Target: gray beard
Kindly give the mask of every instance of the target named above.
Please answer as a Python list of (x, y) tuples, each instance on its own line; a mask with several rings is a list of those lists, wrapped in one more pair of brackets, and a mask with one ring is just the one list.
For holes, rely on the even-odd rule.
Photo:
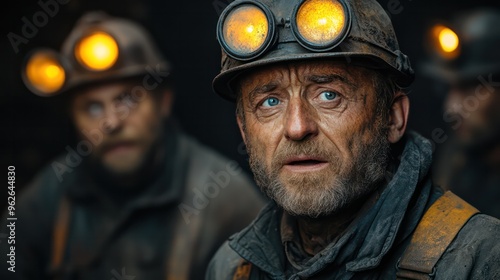
[[(375, 132), (374, 142), (359, 147), (359, 151), (346, 170), (334, 170), (333, 176), (325, 180), (324, 176), (294, 176), (284, 179), (293, 187), (287, 186), (279, 176), (279, 167), (275, 166), (271, 172), (267, 172), (265, 162), (257, 156), (250, 142), (248, 143), (249, 161), (250, 167), (253, 172), (256, 183), (267, 196), (273, 200), (289, 214), (299, 216), (305, 216), (313, 218), (334, 214), (355, 201), (371, 193), (385, 177), (390, 145), (387, 139), (387, 133), (382, 133), (387, 130), (379, 130)], [(341, 159), (336, 155), (329, 154), (330, 165)], [(300, 147), (300, 142), (294, 146)], [(306, 149), (302, 151), (308, 154)]]

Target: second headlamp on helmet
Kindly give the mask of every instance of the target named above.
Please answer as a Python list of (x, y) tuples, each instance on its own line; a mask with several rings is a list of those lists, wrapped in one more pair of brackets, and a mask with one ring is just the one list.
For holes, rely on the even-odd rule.
[(244, 1), (234, 2), (226, 8), (220, 18), (217, 28), (217, 39), (228, 55), (237, 60), (245, 61), (254, 59), (271, 49), (278, 39), (277, 25), (288, 25), (292, 29), (293, 39), (307, 49), (314, 52), (328, 51), (339, 45), (344, 39), (348, 35), (351, 23), (351, 17), (349, 7), (343, 0), (305, 0), (296, 5), (290, 17), (288, 22), (278, 21), (270, 9), (260, 2)]

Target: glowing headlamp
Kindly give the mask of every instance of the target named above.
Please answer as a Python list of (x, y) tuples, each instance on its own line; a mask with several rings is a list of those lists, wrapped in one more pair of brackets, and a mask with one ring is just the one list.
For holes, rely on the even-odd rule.
[(229, 55), (236, 57), (242, 60), (248, 60), (261, 55), (272, 42), (273, 40), (275, 28), (274, 19), (271, 12), (263, 5), (257, 2), (253, 3), (249, 2), (244, 2), (237, 5), (232, 9), (226, 9), (225, 13), (223, 16), (224, 20), (219, 22), (217, 33), (219, 40)]
[(458, 35), (451, 29), (443, 25), (437, 25), (432, 28), (431, 33), (433, 43), (435, 48), (436, 48), (440, 55), (446, 58), (453, 58), (457, 56), (459, 52), (460, 42)]
[(227, 7), (222, 14), (218, 23), (217, 34), (218, 39), (227, 54), (235, 59), (244, 61), (253, 59), (261, 55), (273, 45), (278, 39), (276, 33), (277, 21), (286, 27), (290, 26), (296, 41), (306, 49), (317, 52), (327, 51), (332, 49), (342, 42), (347, 35), (350, 28), (351, 20), (349, 9), (346, 3), (342, 0), (304, 0), (295, 7), (290, 24), (284, 24), (284, 19), (276, 19), (270, 10), (259, 2), (244, 1), (240, 2), (235, 2)]
[(76, 70), (83, 67), (79, 67), (70, 66), (69, 63), (73, 61), (84, 67), (82, 72), (94, 72), (107, 70), (114, 66), (118, 59), (119, 49), (117, 42), (113, 37), (106, 33), (101, 31), (90, 33), (90, 34), (79, 39), (73, 48), (74, 59), (69, 58), (51, 50), (39, 50), (30, 55), (24, 66), (22, 75), (23, 80), (27, 87), (35, 93), (42, 96), (48, 96), (56, 94), (60, 91), (67, 85), (71, 84), (70, 80)]
[(112, 67), (117, 60), (119, 52), (118, 44), (113, 37), (106, 33), (102, 32), (95, 32), (81, 39), (75, 47), (75, 56), (79, 62), (89, 70), (100, 71), (106, 70)]
[(343, 2), (327, 0), (306, 0), (295, 9), (294, 21), (292, 22), (292, 26), (297, 39), (304, 47), (312, 50), (323, 51), (330, 50), (343, 40), (347, 34), (349, 18), (347, 11), (347, 7)]
[(42, 50), (44, 51), (39, 51), (30, 56), (25, 65), (22, 77), (26, 85), (34, 92), (43, 96), (48, 96), (56, 92), (62, 88), (66, 79), (66, 72), (57, 53), (49, 50)]

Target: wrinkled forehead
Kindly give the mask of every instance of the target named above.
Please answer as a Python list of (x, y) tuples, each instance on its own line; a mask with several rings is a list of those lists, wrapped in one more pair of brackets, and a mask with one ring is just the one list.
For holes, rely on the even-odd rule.
[(240, 90), (263, 84), (274, 83), (278, 85), (285, 83), (289, 83), (291, 79), (299, 83), (304, 83), (311, 82), (311, 78), (331, 77), (335, 77), (337, 82), (353, 85), (357, 84), (360, 85), (368, 81), (372, 81), (373, 70), (352, 64), (339, 60), (320, 60), (316, 61), (302, 61), (283, 63), (272, 65), (263, 66), (243, 73), (236, 79), (236, 84)]

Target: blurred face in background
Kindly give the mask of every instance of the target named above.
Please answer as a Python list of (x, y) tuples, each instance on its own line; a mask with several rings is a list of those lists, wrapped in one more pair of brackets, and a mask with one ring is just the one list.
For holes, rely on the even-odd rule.
[(114, 176), (126, 176), (138, 171), (143, 166), (158, 145), (163, 129), (163, 121), (170, 113), (170, 94), (154, 93), (146, 90), (133, 82), (113, 82), (87, 87), (76, 93), (71, 103), (72, 120), (81, 139), (89, 141), (93, 147), (90, 157), (91, 161), (103, 168)]
[(452, 85), (448, 93), (445, 103), (445, 111), (449, 119), (453, 121), (451, 124), (459, 142), (464, 148), (480, 148), (484, 145), (488, 145), (494, 142), (498, 143), (500, 135), (500, 88), (496, 87), (486, 86), (479, 84), (471, 84), (467, 85)]

